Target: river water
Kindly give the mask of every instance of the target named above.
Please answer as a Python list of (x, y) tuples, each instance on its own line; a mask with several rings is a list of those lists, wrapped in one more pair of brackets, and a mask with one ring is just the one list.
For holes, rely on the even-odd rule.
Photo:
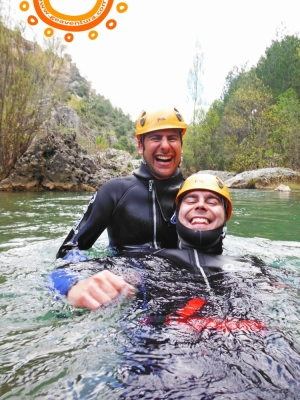
[[(231, 271), (218, 282), (213, 294), (200, 287), (193, 278), (171, 270), (166, 263), (155, 260), (145, 272), (137, 271), (133, 261), (128, 266), (130, 278), (140, 289), (132, 300), (119, 299), (104, 308), (92, 313), (74, 309), (47, 289), (47, 274), (62, 263), (55, 261), (55, 254), (65, 236), (90, 199), (90, 195), (83, 193), (0, 193), (1, 224), (0, 229), (0, 311), (1, 315), (0, 336), (0, 399), (40, 398), (53, 399), (178, 398), (229, 399), (298, 399), (300, 389), (300, 301), (299, 292), (300, 270), (300, 192), (284, 193), (260, 190), (232, 190), (233, 215), (228, 224), (229, 233), (224, 241), (225, 254), (258, 258), (258, 269), (262, 261), (267, 265), (260, 274), (251, 267), (242, 271)], [(177, 310), (180, 304), (185, 304), (191, 296), (207, 300), (206, 310), (184, 323)], [(88, 252), (89, 258), (102, 257), (108, 254), (106, 232)], [(254, 329), (241, 328), (241, 320), (264, 322), (264, 328)], [(222, 321), (233, 320), (238, 329), (232, 331)], [(155, 319), (156, 323), (148, 323), (150, 310)], [(168, 323), (168, 315), (173, 315), (172, 323)], [(211, 329), (208, 321), (217, 321)], [(207, 325), (199, 330), (199, 322)]]

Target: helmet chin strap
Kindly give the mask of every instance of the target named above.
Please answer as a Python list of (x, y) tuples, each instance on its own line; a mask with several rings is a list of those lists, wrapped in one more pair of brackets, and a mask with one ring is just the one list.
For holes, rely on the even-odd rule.
[(223, 227), (222, 239), (224, 239), (226, 236), (227, 232), (227, 228), (228, 227), (224, 226)]
[(144, 158), (144, 149), (145, 151), (144, 140), (145, 138), (143, 134), (140, 139), (140, 142), (142, 146), (142, 153), (140, 153), (142, 156), (142, 162), (144, 165), (148, 165), (147, 164)]

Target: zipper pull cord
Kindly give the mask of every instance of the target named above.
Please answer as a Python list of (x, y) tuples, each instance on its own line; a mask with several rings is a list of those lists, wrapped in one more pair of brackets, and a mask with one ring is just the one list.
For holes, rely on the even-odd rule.
[(209, 290), (211, 289), (209, 282), (205, 273), (199, 261), (198, 254), (196, 249), (192, 250), (194, 251), (194, 255), (196, 264), (202, 275), (202, 277), (203, 277), (206, 284)]
[(158, 249), (156, 234), (157, 234), (157, 226), (156, 228), (157, 220), (156, 214), (155, 197), (155, 191), (153, 187), (153, 180), (149, 180), (149, 191), (152, 192), (152, 199), (153, 217), (153, 244), (155, 249)]

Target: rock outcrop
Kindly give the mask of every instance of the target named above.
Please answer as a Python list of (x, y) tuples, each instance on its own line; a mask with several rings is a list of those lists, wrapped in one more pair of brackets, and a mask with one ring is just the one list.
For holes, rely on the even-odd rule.
[(64, 191), (93, 191), (98, 189), (103, 183), (112, 178), (131, 174), (132, 170), (138, 166), (140, 161), (132, 159), (129, 153), (121, 150), (111, 149), (90, 155), (82, 148), (81, 143), (85, 143), (85, 149), (94, 150), (95, 134), (88, 126), (82, 123), (76, 112), (70, 107), (63, 105), (52, 111), (51, 118), (44, 125), (44, 136), (35, 139), (25, 154), (16, 163), (9, 177), (0, 182), (0, 191), (45, 191), (49, 190)]
[(300, 174), (290, 169), (286, 168), (265, 168), (256, 170), (248, 171), (243, 172), (225, 181), (226, 185), (230, 188), (245, 188), (268, 189), (273, 189), (280, 184), (290, 182), (300, 183)]
[(0, 190), (15, 191), (44, 191), (48, 190), (67, 191), (83, 191), (88, 190), (92, 191), (97, 189), (106, 181), (114, 177), (129, 175), (136, 166), (139, 161), (133, 161), (129, 153), (121, 150), (112, 149), (98, 153), (93, 156), (87, 155), (85, 151), (81, 149), (77, 142), (75, 132), (63, 135), (57, 135), (51, 134), (44, 138), (34, 141), (26, 153), (20, 158), (11, 174), (5, 179), (0, 182)]
[(89, 151), (94, 148), (95, 144), (95, 132), (82, 122), (75, 110), (70, 107), (66, 105), (62, 105), (52, 110), (51, 114), (51, 118), (45, 122), (44, 127), (45, 132), (49, 133), (50, 132), (58, 132), (62, 134), (63, 132), (76, 134), (76, 141), (81, 147), (84, 142), (84, 148)]
[(273, 189), (276, 191), (280, 191), (289, 192), (291, 191), (290, 187), (282, 184), (280, 184), (277, 188)]

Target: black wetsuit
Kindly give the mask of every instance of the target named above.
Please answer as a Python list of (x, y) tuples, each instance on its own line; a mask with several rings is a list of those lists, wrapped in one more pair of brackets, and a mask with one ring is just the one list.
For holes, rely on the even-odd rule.
[(157, 248), (163, 247), (170, 248), (175, 248), (177, 243), (177, 237), (175, 225), (171, 224), (170, 220), (174, 212), (174, 203), (175, 197), (183, 180), (182, 174), (178, 168), (174, 176), (165, 180), (158, 180), (153, 177), (145, 164), (141, 164), (140, 168), (134, 171), (132, 176), (113, 179), (103, 184), (93, 197), (83, 215), (73, 227), (57, 253), (57, 258), (65, 256), (71, 249), (76, 248), (83, 250), (89, 249), (95, 242), (103, 231), (107, 228), (109, 240), (109, 246), (119, 250), (129, 247), (138, 247), (143, 246)]
[[(106, 368), (109, 373), (114, 369), (116, 373), (114, 398), (149, 398), (254, 399), (298, 399), (300, 388), (300, 356), (296, 341), (291, 340), (291, 331), (294, 327), (297, 316), (297, 306), (288, 309), (287, 302), (290, 295), (296, 305), (296, 292), (289, 295), (275, 285), (274, 276), (270, 268), (257, 264), (258, 260), (202, 253), (193, 249), (166, 249), (158, 250), (144, 249), (140, 252), (130, 252), (123, 256), (107, 257), (69, 265), (52, 272), (52, 287), (65, 295), (69, 284), (107, 268), (137, 288), (135, 296), (121, 307), (118, 300), (103, 308), (94, 316), (79, 320), (91, 325), (94, 333), (92, 344), (95, 348), (95, 356), (100, 360), (91, 371), (98, 376), (108, 357), (112, 357), (113, 367), (109, 364)], [(117, 354), (116, 359), (107, 351), (107, 347)], [(59, 318), (69, 318), (69, 314), (62, 313)], [(95, 385), (99, 385), (99, 379), (95, 379)], [(197, 257), (204, 273), (199, 268)]]
[(259, 259), (251, 260), (244, 257), (236, 257), (219, 254), (208, 253), (192, 248), (178, 249), (148, 249), (133, 249), (120, 254), (122, 256), (127, 258), (131, 257), (139, 259), (149, 255), (166, 259), (170, 261), (174, 267), (185, 270), (196, 275), (200, 275), (206, 282), (206, 278), (228, 269), (241, 269), (246, 267), (253, 266), (253, 262), (255, 261), (255, 265), (261, 267), (264, 265)]
[[(251, 398), (277, 399), (281, 398), (298, 399), (300, 387), (300, 352), (290, 339), (290, 331), (293, 327), (286, 305), (287, 294), (278, 289), (278, 283), (270, 270), (260, 259), (233, 257), (220, 254), (219, 245), (223, 243), (221, 239), (211, 247), (200, 250), (185, 242), (182, 249), (133, 249), (115, 256), (67, 265), (50, 273), (51, 287), (65, 296), (71, 285), (104, 269), (112, 271), (137, 288), (135, 297), (120, 311), (118, 302), (112, 305), (112, 314), (119, 315), (117, 330), (114, 319), (112, 334), (114, 347), (118, 342), (116, 331), (120, 334), (123, 358), (118, 367), (118, 398), (210, 398), (233, 398), (238, 399)], [(104, 307), (102, 320), (98, 317), (96, 321), (106, 321), (107, 311)], [(291, 314), (296, 317), (296, 307)], [(101, 334), (98, 344), (104, 340)], [(180, 239), (187, 239), (185, 235)]]
[(85, 279), (104, 269), (116, 271), (120, 266), (124, 272), (124, 268), (133, 266), (138, 269), (151, 268), (155, 265), (163, 271), (166, 266), (168, 266), (175, 271), (185, 271), (194, 276), (197, 281), (205, 286), (209, 289), (211, 285), (215, 286), (217, 281), (221, 279), (224, 273), (231, 271), (241, 271), (249, 269), (254, 270), (258, 267), (261, 274), (264, 263), (257, 259), (251, 259), (228, 256), (203, 253), (194, 249), (163, 249), (141, 248), (122, 252), (118, 255), (88, 260), (83, 262), (75, 263), (60, 267), (48, 275), (50, 277), (51, 287), (59, 292), (63, 295), (67, 295), (70, 288), (80, 280)]

